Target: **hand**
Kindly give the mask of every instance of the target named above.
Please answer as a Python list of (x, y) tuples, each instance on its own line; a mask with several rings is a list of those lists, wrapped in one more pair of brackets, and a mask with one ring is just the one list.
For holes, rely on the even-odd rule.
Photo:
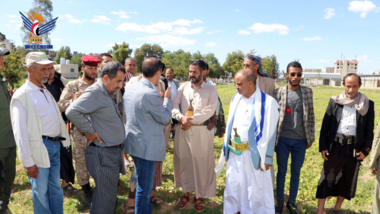
[(306, 149), (308, 149), (312, 146), (311, 145), (307, 143), (307, 145)]
[(328, 160), (327, 156), (329, 155), (328, 150), (325, 150), (321, 152), (321, 154), (323, 158), (323, 159), (327, 161)]
[(183, 116), (180, 121), (181, 129), (183, 130), (187, 130), (191, 128), (192, 124), (192, 119), (194, 119), (189, 117)]
[[(270, 170), (269, 169), (271, 165), (267, 164), (265, 164), (265, 171)], [(264, 171), (261, 167), (260, 169), (262, 171)]]
[(374, 175), (378, 174), (377, 173), (377, 168), (371, 168), (371, 173)]
[(358, 155), (357, 160), (364, 160), (365, 159), (365, 155), (361, 152), (355, 154)]
[(97, 139), (99, 143), (103, 143), (102, 142), (100, 138), (97, 133), (96, 133), (92, 135), (86, 134), (86, 136), (88, 143), (87, 141), (87, 146), (91, 146), (89, 145), (94, 141), (92, 140)]
[(187, 130), (187, 127), (181, 123), (179, 124), (181, 129), (185, 131)]
[(13, 95), (16, 91), (16, 89), (13, 90), (11, 89), (10, 88), (8, 92), (11, 99)]
[(39, 174), (38, 169), (36, 165), (32, 165), (34, 166), (28, 167), (25, 168), (26, 172), (29, 177), (34, 178), (36, 179), (38, 174)]
[(186, 126), (191, 126), (192, 124), (192, 122), (193, 118), (189, 117), (183, 116), (180, 121), (180, 123), (181, 123)]
[(74, 100), (75, 100), (81, 96), (83, 92), (76, 92), (74, 95)]
[(170, 84), (165, 92), (165, 97), (170, 98), (171, 98), (171, 87)]
[(220, 138), (223, 138), (225, 133), (226, 132), (221, 131)]

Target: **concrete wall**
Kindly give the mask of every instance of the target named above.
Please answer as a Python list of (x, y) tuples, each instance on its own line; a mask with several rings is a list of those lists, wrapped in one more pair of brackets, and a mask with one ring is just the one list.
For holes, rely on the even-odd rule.
[(60, 65), (54, 65), (54, 67), (55, 71), (61, 73), (64, 78), (69, 79), (77, 79), (79, 74), (78, 71), (78, 65), (76, 64), (68, 64), (63, 65), (59, 64)]

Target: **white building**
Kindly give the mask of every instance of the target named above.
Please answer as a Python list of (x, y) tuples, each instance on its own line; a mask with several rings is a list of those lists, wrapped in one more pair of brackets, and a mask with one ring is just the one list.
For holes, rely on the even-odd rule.
[(56, 64), (58, 65), (54, 65), (54, 67), (55, 71), (61, 73), (64, 78), (69, 79), (77, 79), (79, 74), (78, 73), (78, 65), (76, 64)]
[(357, 73), (358, 67), (358, 62), (357, 60), (353, 60), (349, 61), (350, 60), (346, 60), (340, 61), (342, 60), (336, 60), (334, 64), (334, 73), (340, 73), (343, 77), (347, 75), (349, 73)]

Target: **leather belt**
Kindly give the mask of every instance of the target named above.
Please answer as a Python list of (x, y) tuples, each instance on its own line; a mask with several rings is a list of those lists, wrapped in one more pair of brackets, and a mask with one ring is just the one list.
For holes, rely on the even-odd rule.
[(192, 124), (192, 126), (207, 126), (209, 124), (209, 120), (206, 120), (204, 123), (200, 124)]
[(243, 152), (241, 151), (247, 151), (249, 150), (249, 146), (248, 142), (236, 143), (235, 142), (231, 140), (231, 144), (233, 148), (237, 151)]
[(62, 140), (66, 140), (66, 138), (58, 136), (56, 137), (52, 137), (43, 135), (42, 138), (47, 140), (54, 141)]
[(103, 147), (99, 146), (94, 143), (91, 143), (90, 146), (104, 148), (116, 148), (123, 149), (124, 145), (124, 143), (118, 145), (112, 146), (107, 146)]
[(337, 136), (335, 136), (334, 141), (337, 142), (341, 144), (345, 144), (349, 145), (353, 143), (355, 138), (354, 136), (346, 136), (342, 138)]

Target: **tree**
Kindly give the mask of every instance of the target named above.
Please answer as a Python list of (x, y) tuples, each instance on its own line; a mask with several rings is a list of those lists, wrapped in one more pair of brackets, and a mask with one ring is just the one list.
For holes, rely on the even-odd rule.
[(113, 60), (120, 62), (123, 66), (125, 63), (125, 59), (131, 57), (131, 52), (132, 54), (133, 49), (129, 48), (129, 44), (128, 44), (124, 42), (121, 44), (119, 44), (115, 43), (115, 44), (112, 48), (112, 49), (108, 51), (113, 57)]
[(23, 65), (25, 61), (25, 55), (22, 55), (21, 51), (14, 48), (9, 55), (5, 56), (4, 57), (5, 62), (4, 63), (4, 69), (0, 71), (0, 72), (7, 80), (7, 81), (13, 90), (15, 88), (15, 84), (20, 81), (23, 77), (23, 73), (24, 75), (27, 68)]
[[(134, 59), (136, 60), (137, 72), (141, 72), (142, 66), (142, 64), (145, 58), (148, 56), (154, 55), (161, 59), (163, 55), (164, 51), (163, 51), (162, 47), (157, 44), (151, 44), (145, 43), (147, 44), (144, 44), (139, 48), (136, 49)], [(167, 64), (166, 67), (168, 67)]]
[[(33, 0), (33, 8), (28, 11), (28, 14), (32, 16), (34, 14), (41, 14), (44, 20), (44, 23), (39, 23), (40, 27), (53, 19), (52, 13), (53, 9), (52, 2), (49, 0)], [(23, 25), (21, 28), (22, 31), (21, 38), (24, 44), (29, 44), (30, 42), (29, 37), (30, 39), (30, 30), (25, 28)], [(52, 31), (50, 31), (42, 35), (43, 40), (43, 44), (47, 44), (50, 45), (51, 43), (49, 36)], [(56, 26), (54, 26), (52, 30), (54, 30)], [(28, 17), (26, 14), (25, 15)]]
[(63, 45), (57, 53), (54, 60), (57, 64), (60, 64), (60, 59), (63, 58), (71, 60), (70, 59), (72, 58), (71, 51), (70, 47), (67, 46), (63, 47)]
[(225, 74), (218, 60), (213, 53), (209, 53), (203, 57), (203, 59), (209, 66), (210, 72), (208, 76), (211, 77), (218, 77)]
[(75, 55), (71, 58), (71, 62), (69, 63), (73, 64), (77, 64), (78, 66), (78, 71), (81, 71), (82, 62), (81, 57), (84, 55), (82, 54), (77, 54)]
[(170, 67), (174, 69), (174, 74), (178, 77), (188, 77), (188, 71), (189, 65), (192, 59), (192, 54), (191, 56), (190, 52), (186, 52), (181, 49), (178, 49), (180, 50), (174, 52), (166, 51), (165, 51), (161, 60), (165, 63), (166, 67)]
[(238, 51), (230, 53), (229, 53), (223, 66), (224, 71), (231, 72), (234, 74), (245, 67), (243, 65), (244, 59), (244, 55), (242, 51), (238, 50)]
[(262, 66), (263, 72), (268, 74), (270, 78), (276, 79), (277, 78), (280, 76), (279, 65), (277, 61), (277, 59), (275, 55), (270, 55), (272, 56), (268, 56), (262, 59)]

